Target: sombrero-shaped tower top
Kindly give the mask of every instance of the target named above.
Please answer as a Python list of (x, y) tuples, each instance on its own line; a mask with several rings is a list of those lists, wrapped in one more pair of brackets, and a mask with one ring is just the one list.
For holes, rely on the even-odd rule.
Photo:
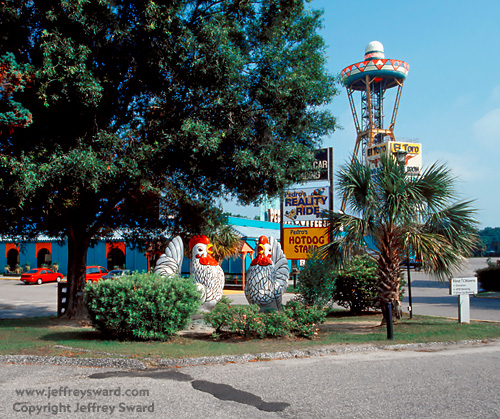
[(386, 59), (384, 53), (384, 48), (382, 43), (378, 41), (372, 41), (365, 47), (365, 56), (364, 61), (353, 64), (343, 69), (341, 75), (344, 85), (349, 88), (355, 90), (365, 90), (366, 86), (364, 80), (367, 75), (372, 78), (376, 78), (376, 81), (385, 81), (387, 88), (391, 88), (397, 84), (396, 80), (403, 81), (407, 76), (409, 69), (409, 65), (405, 62), (401, 60), (390, 59)]

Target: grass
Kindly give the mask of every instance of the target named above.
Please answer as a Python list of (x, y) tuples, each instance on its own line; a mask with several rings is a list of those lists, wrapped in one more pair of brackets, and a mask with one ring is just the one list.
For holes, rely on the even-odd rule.
[(356, 317), (347, 316), (343, 313), (333, 313), (321, 327), (319, 336), (316, 340), (300, 339), (273, 339), (251, 340), (236, 336), (227, 336), (217, 341), (209, 336), (187, 337), (177, 336), (166, 342), (139, 342), (121, 341), (110, 339), (91, 328), (75, 324), (62, 323), (56, 317), (47, 317), (6, 320), (0, 320), (0, 355), (13, 354), (78, 357), (106, 357), (119, 355), (129, 358), (179, 358), (299, 350), (330, 345), (351, 344), (376, 344), (430, 342), (494, 339), (500, 338), (500, 324), (492, 322), (472, 322), (468, 324), (459, 324), (456, 320), (425, 316), (416, 316), (412, 319), (403, 319), (394, 325), (394, 340), (388, 342), (386, 328), (380, 326), (381, 314), (373, 314)]

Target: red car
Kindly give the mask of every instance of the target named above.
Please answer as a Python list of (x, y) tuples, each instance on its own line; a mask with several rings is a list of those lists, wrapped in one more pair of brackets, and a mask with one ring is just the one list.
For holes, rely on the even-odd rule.
[(20, 280), (26, 284), (31, 283), (35, 283), (39, 285), (45, 282), (60, 282), (64, 276), (60, 273), (54, 272), (47, 268), (38, 268), (36, 269), (32, 269), (27, 272), (22, 274)]
[(107, 274), (108, 270), (101, 266), (87, 266), (86, 269), (86, 281), (89, 282), (98, 282), (101, 278), (103, 276)]

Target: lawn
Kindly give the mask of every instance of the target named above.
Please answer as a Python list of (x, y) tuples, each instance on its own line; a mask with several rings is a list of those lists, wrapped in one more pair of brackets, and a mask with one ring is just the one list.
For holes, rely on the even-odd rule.
[(165, 342), (141, 342), (121, 341), (110, 339), (88, 326), (75, 323), (62, 322), (54, 317), (47, 317), (7, 320), (0, 320), (0, 355), (23, 354), (30, 355), (80, 357), (121, 357), (142, 359), (181, 358), (205, 356), (232, 355), (309, 349), (332, 345), (365, 344), (413, 343), (492, 339), (500, 339), (500, 324), (493, 322), (472, 322), (468, 324), (461, 324), (452, 319), (424, 316), (414, 316), (412, 320), (405, 318), (394, 325), (394, 340), (388, 341), (385, 327), (380, 326), (381, 314), (372, 314), (356, 317), (347, 316), (343, 313), (333, 313), (320, 328), (318, 338), (313, 340), (289, 338), (277, 339), (258, 339), (252, 340), (237, 336), (223, 336), (219, 341), (206, 334), (176, 336)]

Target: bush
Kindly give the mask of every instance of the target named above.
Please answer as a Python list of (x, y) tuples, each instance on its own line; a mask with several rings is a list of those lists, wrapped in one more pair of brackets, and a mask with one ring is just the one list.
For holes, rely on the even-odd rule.
[(231, 305), (231, 300), (224, 296), (209, 313), (204, 313), (203, 316), (206, 322), (212, 325), (215, 329), (215, 333), (218, 335), (223, 327), (230, 332), (243, 334), (249, 337), (251, 319), (253, 319), (257, 316), (259, 309), (258, 305), (238, 306)]
[(308, 306), (316, 306), (323, 307), (329, 304), (332, 299), (335, 286), (335, 272), (332, 264), (320, 259), (317, 253), (313, 253), (312, 257), (308, 260), (306, 265), (300, 273), (297, 284), (297, 289), (298, 299)]
[(306, 306), (299, 301), (292, 300), (284, 306), (283, 310), (293, 322), (293, 330), (296, 336), (303, 337), (312, 338), (317, 334), (317, 330), (316, 326), (325, 322), (326, 318), (326, 312), (324, 309), (317, 306)]
[(375, 307), (378, 300), (377, 285), (377, 265), (375, 260), (368, 255), (355, 256), (350, 263), (344, 268), (338, 271), (335, 284), (335, 290), (333, 294), (333, 299), (341, 306), (347, 308), (353, 313), (358, 313), (369, 308)]
[(480, 288), (485, 291), (495, 291), (500, 292), (500, 266), (490, 265), (486, 268), (480, 269), (476, 271), (476, 274), (478, 279), (478, 283)]
[(121, 339), (144, 340), (164, 340), (188, 326), (192, 315), (196, 313), (201, 303), (200, 295), (192, 281), (173, 276), (169, 277), (161, 277), (151, 274), (142, 274), (136, 273), (129, 276), (124, 276), (117, 279), (103, 280), (96, 283), (88, 283), (85, 290), (85, 303), (93, 326), (104, 333)]
[(213, 326), (217, 335), (224, 331), (235, 333), (249, 337), (267, 338), (268, 337), (282, 337), (294, 335), (310, 338), (314, 337), (317, 331), (317, 324), (324, 322), (326, 317), (324, 310), (313, 307), (307, 307), (297, 301), (293, 301), (283, 306), (281, 311), (275, 311), (259, 312), (259, 307), (256, 305), (242, 306), (232, 306), (230, 300), (224, 297), (215, 307), (210, 313), (205, 313), (204, 316), (205, 321)]

